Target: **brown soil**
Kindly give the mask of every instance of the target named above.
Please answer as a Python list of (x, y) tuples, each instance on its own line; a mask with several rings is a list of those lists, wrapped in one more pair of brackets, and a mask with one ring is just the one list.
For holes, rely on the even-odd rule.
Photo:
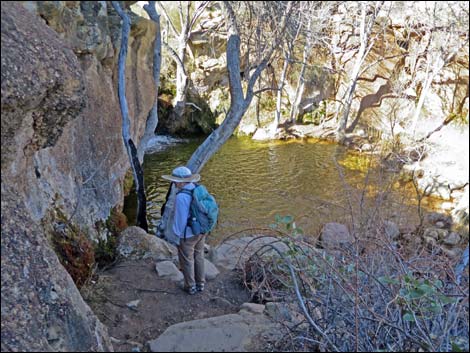
[[(156, 338), (164, 332), (169, 326), (181, 322), (206, 318), (238, 312), (240, 305), (251, 298), (248, 293), (241, 285), (235, 272), (229, 271), (219, 274), (215, 280), (206, 282), (206, 290), (191, 296), (184, 292), (176, 282), (159, 278), (155, 269), (155, 261), (147, 259), (135, 261), (123, 261), (108, 269), (97, 274), (91, 283), (81, 289), (82, 294), (85, 300), (104, 325), (108, 327), (109, 335), (119, 340), (113, 342), (115, 351), (130, 351), (137, 346), (142, 351), (149, 351), (146, 342)], [(135, 309), (128, 308), (126, 304), (136, 300), (141, 300)]]

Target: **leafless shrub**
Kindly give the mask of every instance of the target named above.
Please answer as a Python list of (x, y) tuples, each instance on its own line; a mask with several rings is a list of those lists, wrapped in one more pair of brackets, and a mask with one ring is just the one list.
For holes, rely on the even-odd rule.
[(463, 276), (456, 261), (425, 247), (409, 251), (386, 234), (377, 205), (383, 206), (384, 193), (378, 193), (376, 205), (368, 209), (359, 194), (358, 199), (350, 188), (349, 206), (351, 214), (350, 230), (354, 240), (346, 246), (326, 249), (321, 249), (315, 244), (303, 240), (296, 234), (285, 232), (277, 239), (287, 245), (289, 250), (281, 252), (274, 247), (275, 242), (265, 243), (245, 262), (241, 272), (243, 281), (252, 294), (253, 300), (264, 303), (274, 301), (283, 303), (304, 317), (303, 321), (295, 323), (284, 320), (285, 334), (275, 345), (276, 349), (286, 351), (468, 351), (469, 331), (468, 270)]
[(290, 245), (291, 252), (272, 257), (262, 257), (263, 252), (273, 249), (271, 244), (262, 246), (244, 265), (243, 278), (246, 285), (251, 291), (253, 299), (260, 302), (277, 301), (289, 303), (295, 300), (300, 304), (300, 310), (309, 324), (292, 327), (277, 348), (293, 350), (322, 349), (337, 351), (448, 351), (468, 348), (468, 278), (460, 286), (456, 283), (452, 263), (443, 260), (432, 253), (406, 258), (377, 230), (376, 237), (369, 237), (366, 247), (358, 240), (349, 248), (337, 248), (333, 255), (313, 249), (311, 245), (289, 237), (282, 240)]

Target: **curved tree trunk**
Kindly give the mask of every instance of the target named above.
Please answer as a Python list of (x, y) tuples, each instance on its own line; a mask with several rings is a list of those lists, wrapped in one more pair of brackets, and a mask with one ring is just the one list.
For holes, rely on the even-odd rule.
[[(232, 135), (252, 101), (254, 94), (253, 89), (261, 73), (266, 67), (275, 49), (279, 44), (280, 40), (275, 41), (269, 51), (257, 67), (249, 81), (245, 97), (244, 98), (240, 74), (240, 37), (236, 21), (235, 14), (229, 2), (224, 2), (223, 8), (228, 28), (227, 34), (228, 38), (227, 45), (227, 66), (229, 77), (229, 81), (231, 100), (230, 108), (224, 121), (195, 151), (188, 162), (187, 167), (194, 173), (198, 173), (208, 161)], [(175, 188), (171, 186), (172, 190), (169, 194), (162, 217), (158, 226), (157, 235), (164, 238), (171, 243), (175, 244), (179, 244), (179, 238), (174, 234), (171, 226), (173, 223), (174, 201), (176, 193)], [(288, 14), (290, 14), (293, 3), (289, 2), (286, 12), (281, 21), (281, 28), (285, 27)]]
[(353, 69), (350, 79), (346, 95), (346, 100), (343, 106), (343, 113), (338, 125), (336, 132), (336, 138), (338, 142), (344, 141), (345, 137), (347, 123), (352, 102), (361, 66), (367, 54), (366, 49), (368, 38), (369, 33), (365, 31), (366, 8), (363, 4), (361, 14), (361, 41), (360, 46)]
[(388, 80), (385, 84), (380, 86), (376, 93), (365, 95), (361, 100), (359, 109), (354, 120), (351, 124), (346, 130), (348, 133), (352, 133), (360, 120), (361, 115), (365, 110), (369, 108), (380, 107), (380, 106), (385, 95), (387, 95), (393, 91)]
[(429, 70), (430, 63), (428, 62), (427, 64), (424, 84), (417, 104), (412, 118), (412, 124), (411, 131), (413, 136), (415, 136), (416, 128), (419, 117), (429, 90), (431, 84), (432, 78), (431, 79), (432, 74)]
[[(238, 33), (229, 33), (229, 37), (227, 45), (227, 67), (229, 72), (229, 76), (231, 97), (231, 105), (226, 117), (222, 124), (213, 132), (209, 136), (197, 149), (193, 154), (186, 166), (194, 173), (199, 172), (207, 161), (230, 137), (239, 123), (248, 106), (243, 97), (242, 87), (239, 73), (240, 71), (240, 60), (239, 56), (240, 50), (240, 38)], [(179, 238), (174, 234), (171, 226), (173, 222), (174, 201), (176, 192), (173, 186), (172, 190), (169, 194), (164, 208), (164, 212), (157, 231), (157, 235), (164, 238), (171, 243), (178, 244)]]
[[(304, 82), (304, 77), (306, 69), (308, 57), (310, 53), (311, 45), (311, 39), (310, 34), (307, 37), (307, 42), (305, 46), (304, 45), (303, 58), (301, 68), (293, 101), (291, 108), (290, 115), (290, 123), (294, 123), (297, 118), (297, 116), (299, 109), (300, 102), (302, 98), (305, 85)], [(310, 33), (311, 25), (311, 19), (309, 18), (307, 29), (307, 33)]]
[(137, 220), (136, 225), (148, 232), (148, 224), (146, 218), (146, 199), (143, 176), (143, 171), (137, 155), (137, 150), (130, 134), (130, 122), (127, 102), (125, 94), (125, 65), (127, 54), (128, 39), (130, 30), (130, 21), (128, 15), (121, 8), (118, 1), (112, 1), (112, 5), (122, 19), (122, 36), (118, 62), (118, 92), (122, 117), (122, 135), (123, 139), (129, 159), (133, 174), (138, 196), (138, 201)]

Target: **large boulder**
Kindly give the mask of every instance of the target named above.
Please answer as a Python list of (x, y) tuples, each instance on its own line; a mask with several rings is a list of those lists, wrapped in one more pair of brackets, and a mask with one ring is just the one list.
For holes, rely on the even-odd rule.
[(1, 351), (114, 351), (106, 329), (83, 300), (71, 277), (59, 262), (56, 255), (47, 242), (42, 230), (31, 218), (25, 204), (17, 198), (16, 191), (2, 184), (1, 221), (2, 234), (1, 239), (1, 301), (2, 305), (1, 316)]
[(107, 17), (108, 13), (107, 8), (107, 3), (102, 1), (89, 2), (71, 1), (26, 1), (22, 4), (32, 12), (38, 14), (53, 29), (59, 34), (75, 53), (84, 54), (93, 54), (100, 61), (106, 58), (114, 56), (114, 52), (111, 40)]
[(149, 347), (151, 352), (243, 352), (258, 351), (260, 342), (260, 336), (266, 336), (275, 334), (279, 328), (268, 316), (263, 313), (264, 305), (251, 304), (245, 303), (237, 314), (232, 314), (180, 323), (170, 327), (158, 338), (148, 342)]
[(150, 258), (157, 261), (171, 259), (177, 256), (177, 250), (174, 246), (163, 240), (153, 235), (148, 234), (141, 228), (133, 226), (125, 229), (121, 234), (119, 238), (119, 243), (117, 249), (117, 253), (124, 258), (136, 260), (141, 259)]
[(216, 278), (219, 274), (220, 272), (215, 265), (210, 262), (209, 260), (205, 259), (204, 265), (205, 271), (205, 276), (206, 280), (212, 280)]

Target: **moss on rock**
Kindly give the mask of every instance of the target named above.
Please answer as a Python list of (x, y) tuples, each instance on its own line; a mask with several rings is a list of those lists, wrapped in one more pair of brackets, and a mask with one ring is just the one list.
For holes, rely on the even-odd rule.
[(128, 227), (127, 218), (120, 210), (115, 207), (110, 211), (110, 214), (106, 222), (98, 221), (96, 227), (106, 236), (100, 237), (94, 247), (96, 263), (101, 267), (106, 265), (115, 261), (117, 256), (117, 250), (118, 240), (120, 232)]
[(51, 214), (52, 220), (50, 234), (50, 239), (54, 249), (61, 263), (70, 275), (79, 289), (89, 279), (92, 274), (95, 263), (95, 254), (92, 242), (82, 230), (71, 222), (70, 218), (68, 219), (59, 208), (52, 210)]

